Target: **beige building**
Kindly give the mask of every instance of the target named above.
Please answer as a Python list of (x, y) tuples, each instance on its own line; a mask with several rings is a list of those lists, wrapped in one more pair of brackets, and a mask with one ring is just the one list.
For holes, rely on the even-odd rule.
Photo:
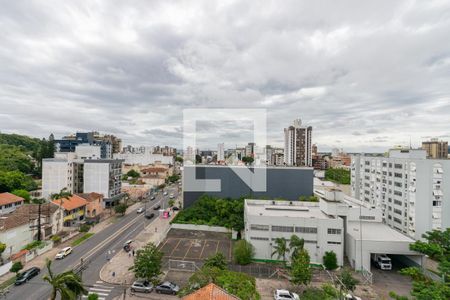
[(437, 139), (431, 139), (431, 141), (428, 141), (422, 142), (422, 149), (426, 150), (428, 159), (429, 158), (438, 159), (444, 159), (448, 158), (448, 142), (446, 141), (440, 141)]

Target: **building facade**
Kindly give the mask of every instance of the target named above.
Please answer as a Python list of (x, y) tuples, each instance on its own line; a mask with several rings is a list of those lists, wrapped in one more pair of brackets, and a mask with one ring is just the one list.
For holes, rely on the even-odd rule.
[(290, 127), (284, 129), (284, 140), (285, 144), (284, 151), (284, 163), (289, 166), (301, 166), (312, 167), (312, 126), (302, 126), (302, 123), (300, 119), (296, 119)]
[(16, 210), (16, 209), (24, 204), (24, 200), (23, 198), (7, 192), (3, 193), (0, 193), (0, 215), (2, 215), (10, 213)]
[(353, 155), (351, 165), (351, 184), (352, 196), (359, 199), (372, 206), (382, 210), (384, 222), (395, 229), (416, 239), (420, 239), (422, 234), (433, 229), (444, 229), (450, 227), (450, 160), (427, 159), (426, 150), (396, 149), (389, 151), (389, 157), (381, 157), (358, 155)]
[(224, 147), (224, 143), (220, 143), (218, 144), (217, 157), (217, 161), (220, 162), (225, 161), (225, 154)]
[(101, 152), (101, 158), (109, 159), (112, 158), (113, 153), (119, 153), (121, 149), (121, 140), (113, 135), (103, 135), (96, 132), (88, 132), (84, 133), (78, 132), (72, 135), (65, 136), (61, 139), (54, 140), (55, 144), (55, 152), (75, 152), (77, 146), (81, 144), (100, 146)]
[(448, 147), (448, 142), (446, 141), (440, 141), (437, 139), (431, 139), (431, 141), (428, 141), (422, 142), (422, 149), (423, 149), (427, 152), (427, 156), (428, 158), (439, 159), (447, 159), (449, 154)]

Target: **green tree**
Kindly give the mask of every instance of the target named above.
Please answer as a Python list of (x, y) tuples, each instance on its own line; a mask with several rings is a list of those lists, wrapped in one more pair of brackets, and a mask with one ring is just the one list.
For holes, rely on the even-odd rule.
[(291, 257), (292, 259), (296, 257), (298, 254), (300, 250), (304, 249), (304, 239), (299, 237), (295, 235), (292, 235), (290, 238), (289, 247), (292, 252)]
[(240, 240), (235, 243), (234, 248), (233, 255), (234, 253), (234, 259), (237, 264), (244, 265), (251, 263), (254, 255), (254, 246), (245, 240)]
[(21, 173), (28, 174), (32, 173), (33, 169), (33, 164), (28, 156), (23, 150), (18, 147), (10, 145), (0, 145), (0, 170), (5, 171), (20, 171)]
[(90, 294), (89, 293), (87, 300), (98, 300), (99, 298), (98, 294), (94, 293)]
[(130, 268), (134, 273), (136, 278), (144, 278), (150, 281), (155, 281), (157, 276), (161, 275), (161, 268), (163, 253), (157, 249), (157, 247), (152, 243), (148, 243), (144, 248), (137, 250), (135, 259), (134, 260), (134, 265)]
[(183, 163), (183, 157), (179, 156), (176, 156), (175, 161), (181, 163)]
[(294, 259), (291, 264), (291, 269), (290, 271), (291, 279), (290, 281), (295, 284), (299, 285), (303, 284), (304, 285), (308, 285), (312, 278), (312, 272), (310, 266), (310, 258), (308, 252), (303, 248)]
[(202, 161), (202, 157), (201, 156), (197, 154), (195, 157), (195, 160), (196, 164), (201, 164)]
[(247, 156), (242, 158), (242, 162), (244, 162), (246, 164), (252, 164), (254, 162), (254, 158), (252, 157)]
[(11, 193), (17, 196), (21, 197), (26, 201), (24, 202), (29, 203), (31, 199), (31, 197), (28, 191), (21, 189), (17, 189), (19, 190), (13, 190)]
[(174, 182), (178, 181), (180, 178), (180, 176), (178, 175), (173, 175), (168, 177), (168, 181), (173, 183)]
[(81, 278), (76, 274), (72, 270), (64, 272), (60, 274), (54, 274), (51, 268), (51, 260), (47, 259), (46, 264), (48, 275), (43, 276), (43, 280), (49, 283), (52, 288), (52, 292), (50, 298), (51, 300), (55, 300), (58, 294), (60, 294), (61, 299), (75, 300), (81, 295), (87, 295), (88, 291), (84, 287)]
[(276, 255), (277, 259), (279, 259), (281, 258), (283, 262), (283, 264), (286, 264), (286, 256), (289, 252), (290, 251), (288, 247), (287, 242), (285, 238), (276, 238), (275, 241), (274, 250), (271, 255), (271, 257), (272, 257)]
[(337, 259), (336, 254), (334, 251), (326, 251), (323, 257), (323, 264), (327, 270), (334, 270), (338, 267), (337, 263)]
[(15, 262), (11, 267), (9, 271), (15, 273), (16, 273), (16, 278), (19, 274), (19, 271), (23, 269), (23, 266), (21, 262), (19, 261), (17, 262)]
[(175, 203), (175, 200), (174, 199), (170, 199), (168, 202), (169, 207), (173, 207)]
[(28, 191), (37, 189), (37, 185), (33, 179), (29, 176), (19, 171), (4, 171), (0, 170), (0, 192), (10, 192), (14, 190), (23, 189)]
[(140, 177), (140, 173), (133, 169), (132, 169), (126, 173), (127, 177), (139, 178)]
[(350, 184), (350, 170), (348, 170), (340, 168), (330, 168), (325, 171), (325, 179), (328, 180), (342, 184)]
[(0, 260), (3, 265), (3, 254), (6, 249), (7, 245), (4, 243), (0, 242)]
[(114, 209), (117, 214), (121, 214), (122, 216), (126, 214), (125, 213), (127, 209), (127, 205), (125, 203), (121, 203), (119, 204), (115, 206), (114, 205)]
[(353, 277), (351, 272), (348, 268), (344, 268), (340, 273), (338, 276), (338, 283), (341, 289), (347, 292), (351, 291), (352, 292), (355, 290), (356, 286), (359, 282), (358, 280)]
[(212, 256), (211, 256), (205, 261), (204, 266), (209, 267), (214, 267), (224, 270), (226, 269), (228, 264), (226, 259), (224, 255), (220, 252), (219, 252)]

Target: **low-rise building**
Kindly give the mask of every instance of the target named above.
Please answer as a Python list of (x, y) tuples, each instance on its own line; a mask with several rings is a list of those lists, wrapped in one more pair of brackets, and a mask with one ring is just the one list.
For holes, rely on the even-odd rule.
[(88, 202), (83, 198), (77, 195), (72, 195), (71, 197), (58, 199), (53, 201), (53, 203), (59, 206), (63, 211), (63, 226), (69, 227), (76, 226), (85, 221), (86, 216), (86, 209)]
[(7, 214), (13, 212), (16, 208), (21, 206), (25, 203), (23, 198), (7, 192), (4, 193), (0, 193), (0, 215)]
[(103, 206), (103, 195), (98, 193), (92, 192), (91, 193), (87, 193), (77, 194), (77, 196), (81, 197), (84, 199), (88, 202), (86, 208), (86, 220), (91, 221), (99, 221), (103, 214), (104, 207)]
[(255, 200), (246, 199), (244, 211), (245, 229), (245, 239), (253, 245), (255, 249), (255, 259), (276, 260), (278, 257), (271, 257), (274, 250), (276, 238), (284, 238), (289, 241), (293, 234), (305, 240), (304, 248), (308, 251), (312, 262), (319, 263), (323, 263), (323, 257), (326, 251), (335, 251), (339, 265), (343, 265), (344, 233), (344, 220), (338, 216), (328, 215), (321, 210), (318, 203), (311, 202), (289, 201)]

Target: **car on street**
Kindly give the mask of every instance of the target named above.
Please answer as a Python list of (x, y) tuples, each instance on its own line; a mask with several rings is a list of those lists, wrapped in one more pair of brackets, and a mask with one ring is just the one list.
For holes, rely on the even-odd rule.
[(152, 284), (146, 280), (136, 280), (138, 281), (134, 281), (130, 288), (131, 292), (135, 292), (150, 293), (153, 289), (153, 284)]
[(175, 211), (179, 211), (181, 209), (179, 207), (175, 206), (171, 208), (173, 209), (171, 210)]
[(168, 192), (164, 192), (163, 195), (166, 196), (168, 195)]
[(274, 293), (274, 300), (299, 300), (300, 298), (298, 294), (291, 292), (287, 290), (281, 289), (277, 289)]
[(125, 242), (123, 248), (126, 252), (129, 252), (131, 249), (131, 244), (133, 241), (131, 240), (129, 240)]
[(164, 282), (155, 287), (155, 290), (157, 293), (168, 294), (176, 295), (180, 289), (179, 286), (171, 282), (167, 281)]
[(172, 199), (174, 198), (174, 194), (170, 194), (169, 198)]
[(141, 207), (137, 209), (137, 212), (138, 214), (144, 212), (144, 208), (142, 207)]
[(156, 215), (153, 213), (149, 213), (151, 214), (147, 214), (146, 213), (145, 218), (150, 219), (151, 219)]
[(350, 294), (344, 294), (346, 300), (362, 300), (361, 298)]
[(34, 277), (38, 275), (40, 273), (40, 269), (36, 267), (33, 267), (21, 273), (20, 274), (17, 278), (15, 282), (15, 285), (20, 285), (30, 280)]
[(153, 200), (155, 200), (155, 196), (151, 196), (150, 198), (151, 202)]
[(56, 254), (55, 259), (63, 259), (68, 255), (72, 253), (72, 248), (70, 247), (66, 247), (64, 248)]
[(159, 205), (158, 205), (154, 207), (153, 210), (158, 210), (162, 207)]

